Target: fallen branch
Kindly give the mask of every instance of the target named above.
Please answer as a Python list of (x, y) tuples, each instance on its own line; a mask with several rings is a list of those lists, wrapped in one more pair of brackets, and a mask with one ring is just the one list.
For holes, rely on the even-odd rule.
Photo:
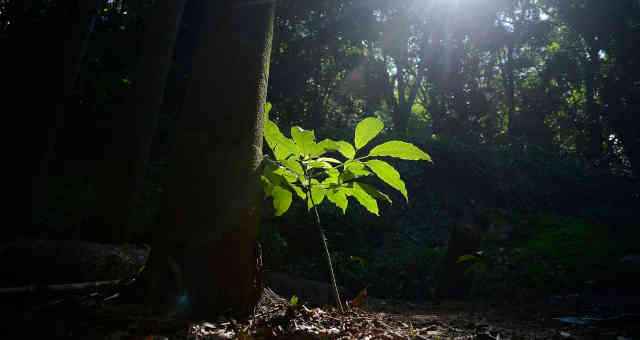
[(81, 291), (89, 289), (94, 288), (111, 285), (116, 285), (126, 281), (127, 280), (111, 280), (109, 281), (100, 281), (80, 283), (61, 284), (51, 285), (46, 285), (46, 286), (34, 284), (26, 286), (7, 288), (0, 288), (0, 294), (29, 293), (45, 291), (56, 292), (60, 292)]

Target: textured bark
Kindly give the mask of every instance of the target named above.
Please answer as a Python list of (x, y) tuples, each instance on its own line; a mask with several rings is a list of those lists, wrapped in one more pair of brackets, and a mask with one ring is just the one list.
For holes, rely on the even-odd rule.
[(271, 2), (206, 1), (204, 11), (203, 29), (194, 55), (193, 74), (178, 127), (175, 147), (170, 156), (169, 175), (166, 199), (153, 233), (152, 258), (153, 273), (147, 302), (153, 305), (154, 311), (162, 314), (177, 310), (193, 319), (206, 319), (219, 314), (246, 315), (253, 310), (261, 293), (257, 281), (256, 246), (262, 197), (259, 170), (262, 155), (263, 125), (275, 7)]
[(128, 240), (133, 225), (132, 217), (137, 201), (137, 194), (144, 175), (145, 167), (159, 111), (162, 103), (167, 77), (171, 63), (177, 34), (180, 24), (186, 0), (165, 0), (157, 1), (149, 19), (141, 44), (140, 53), (133, 81), (133, 87), (124, 110), (116, 119), (113, 141), (96, 183), (97, 200), (90, 218), (91, 228), (85, 238), (97, 241), (121, 242)]

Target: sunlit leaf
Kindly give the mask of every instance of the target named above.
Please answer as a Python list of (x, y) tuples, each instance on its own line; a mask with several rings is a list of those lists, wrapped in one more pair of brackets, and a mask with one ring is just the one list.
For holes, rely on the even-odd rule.
[(315, 144), (315, 136), (313, 130), (305, 130), (299, 127), (295, 126), (291, 128), (291, 135), (301, 154), (304, 159), (308, 158), (314, 148)]
[(320, 168), (325, 169), (332, 168), (332, 166), (330, 163), (322, 161), (315, 160), (307, 163), (308, 168)]
[(272, 104), (270, 102), (266, 102), (265, 105), (264, 114), (264, 118), (265, 122), (269, 120), (269, 114), (272, 108)]
[(368, 171), (363, 163), (359, 161), (355, 161), (347, 163), (341, 177), (342, 182), (351, 180), (362, 177), (368, 176), (372, 174), (370, 171)]
[(377, 135), (378, 135), (384, 126), (383, 122), (380, 119), (372, 117), (363, 119), (357, 126), (356, 125), (354, 142), (356, 150), (361, 148)]
[[(323, 189), (319, 182), (315, 179), (312, 179), (311, 182), (312, 183), (311, 188), (311, 195), (307, 201), (308, 209), (311, 209), (314, 203), (317, 206), (321, 204), (323, 201), (326, 195), (327, 191)], [(312, 202), (313, 199), (313, 204)]]
[(289, 185), (290, 182), (294, 182), (297, 180), (297, 176), (293, 174), (289, 171), (283, 168), (276, 163), (272, 162), (269, 157), (265, 157), (264, 162), (264, 167), (263, 174), (265, 185), (265, 194), (267, 198), (271, 193), (272, 188), (268, 187), (277, 185), (285, 187)]
[(386, 201), (390, 204), (392, 204), (392, 201), (390, 197), (373, 186), (365, 183), (360, 183), (359, 181), (358, 185), (362, 187), (368, 194), (377, 200), (382, 200)]
[(335, 141), (329, 139), (325, 139), (313, 145), (311, 152), (310, 157), (315, 158), (313, 157), (318, 157), (322, 155), (327, 151), (332, 150), (338, 151), (339, 150), (339, 146), (338, 145)]
[(288, 158), (290, 159), (281, 160), (281, 163), (296, 174), (296, 175), (300, 176), (304, 176), (304, 172), (301, 165), (296, 161), (294, 159)]
[(412, 144), (400, 141), (390, 141), (379, 145), (375, 147), (370, 151), (369, 156), (388, 156), (395, 157), (407, 160), (424, 160), (431, 161), (430, 156)]
[(266, 120), (264, 128), (264, 137), (267, 142), (268, 146), (273, 150), (276, 160), (280, 160), (285, 159), (289, 156), (293, 154), (294, 155), (299, 156), (298, 149), (295, 144), (294, 141), (284, 136), (280, 131), (276, 124), (269, 120)]
[(303, 189), (299, 186), (291, 183), (290, 185), (289, 183), (289, 187), (292, 188), (298, 197), (303, 200), (306, 200), (307, 196)]
[(273, 190), (273, 185), (269, 179), (265, 175), (261, 175), (261, 179), (264, 185), (263, 184), (264, 197), (265, 199), (271, 196), (272, 188)]
[(338, 150), (342, 155), (348, 159), (353, 159), (355, 155), (355, 150), (351, 144), (345, 141), (339, 141), (335, 143), (338, 145)]
[(352, 196), (356, 198), (357, 201), (367, 209), (367, 210), (376, 215), (379, 215), (378, 205), (376, 199), (371, 196), (359, 183), (355, 182), (348, 188), (348, 193)]
[(379, 178), (397, 190), (401, 192), (408, 202), (408, 196), (406, 188), (405, 183), (401, 180), (399, 172), (392, 166), (386, 162), (380, 160), (375, 159), (364, 162)]
[(333, 203), (339, 208), (342, 210), (343, 214), (345, 214), (348, 204), (347, 196), (346, 195), (344, 189), (340, 188), (334, 188), (336, 189), (331, 189), (327, 192), (326, 196), (329, 201)]
[(334, 168), (330, 168), (325, 170), (325, 174), (328, 176), (323, 182), (323, 184), (338, 184), (339, 182), (340, 171)]
[(333, 158), (325, 157), (316, 158), (318, 159), (316, 160), (319, 161), (333, 163), (334, 163), (338, 164), (343, 163), (338, 160)]
[(280, 186), (274, 186), (272, 190), (271, 195), (273, 198), (273, 206), (275, 210), (275, 216), (280, 216), (286, 212), (289, 208), (291, 204), (292, 200), (292, 192)]
[(299, 180), (300, 176), (294, 173), (293, 171), (281, 166), (278, 166), (277, 170), (274, 171), (274, 174), (280, 175), (286, 182), (287, 183), (293, 183)]

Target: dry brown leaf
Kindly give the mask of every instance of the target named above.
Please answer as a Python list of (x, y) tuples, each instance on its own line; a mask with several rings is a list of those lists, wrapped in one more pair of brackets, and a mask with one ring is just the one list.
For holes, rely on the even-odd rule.
[(367, 288), (364, 288), (353, 300), (348, 303), (349, 308), (357, 308), (364, 309), (365, 305), (365, 300), (367, 296)]

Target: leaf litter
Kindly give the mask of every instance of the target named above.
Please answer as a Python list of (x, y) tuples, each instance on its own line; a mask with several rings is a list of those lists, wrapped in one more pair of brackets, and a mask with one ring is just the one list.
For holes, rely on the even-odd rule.
[(58, 303), (23, 320), (22, 327), (13, 326), (23, 337), (36, 328), (42, 332), (69, 338), (100, 339), (235, 339), (251, 340), (274, 339), (312, 340), (327, 339), (556, 339), (638, 339), (640, 328), (637, 324), (629, 326), (600, 327), (561, 323), (550, 317), (549, 304), (542, 303), (535, 306), (512, 306), (506, 301), (498, 305), (495, 301), (445, 301), (441, 303), (412, 303), (405, 301), (367, 297), (361, 291), (360, 298), (351, 301), (349, 309), (343, 314), (335, 307), (310, 308), (302, 304), (292, 304), (266, 287), (263, 298), (251, 316), (244, 320), (221, 318), (215, 321), (199, 322), (168, 318), (156, 318), (145, 314), (141, 306), (120, 304), (114, 300), (89, 306), (80, 299), (67, 299), (65, 303)]

